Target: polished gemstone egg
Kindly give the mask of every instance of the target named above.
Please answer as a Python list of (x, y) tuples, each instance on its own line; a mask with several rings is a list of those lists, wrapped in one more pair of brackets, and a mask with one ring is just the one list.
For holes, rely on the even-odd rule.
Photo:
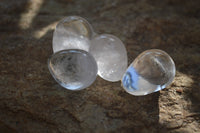
[(91, 54), (85, 51), (76, 49), (71, 49), (69, 50), (63, 50), (55, 53), (49, 58), (48, 63), (48, 67), (50, 72), (56, 81), (62, 86), (67, 89), (72, 90), (80, 90), (85, 88), (89, 86), (95, 81), (97, 74), (97, 65), (95, 60)]
[(53, 35), (53, 51), (56, 52), (67, 49), (79, 49), (83, 50), (88, 51), (90, 46), (90, 41), (94, 34), (92, 26), (87, 22), (84, 18), (76, 16), (69, 16), (60, 21), (57, 25)]
[(102, 35), (97, 35), (92, 39), (91, 44), (89, 51), (92, 54), (96, 61), (98, 66), (98, 75), (104, 79), (112, 82), (119, 81), (122, 77), (127, 68), (127, 54), (126, 49), (124, 45), (120, 39), (113, 35), (107, 34), (100, 34)]
[(153, 49), (145, 51), (138, 56), (128, 68), (124, 75), (122, 79), (122, 85), (125, 90), (129, 93), (133, 95), (147, 95), (147, 94), (155, 92), (165, 88), (166, 86), (170, 85), (173, 80), (175, 76), (175, 66), (174, 62), (170, 56), (165, 52), (161, 50), (156, 49)]

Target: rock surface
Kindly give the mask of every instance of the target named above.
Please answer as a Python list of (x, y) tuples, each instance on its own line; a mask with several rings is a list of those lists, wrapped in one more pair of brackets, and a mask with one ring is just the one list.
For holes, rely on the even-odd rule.
[[(50, 0), (46, 1), (42, 0), (2, 0), (0, 3), (0, 76), (0, 132), (9, 133), (43, 133), (47, 132), (54, 133), (77, 133), (81, 132), (86, 133), (100, 133), (105, 132), (109, 133), (120, 132), (124, 133), (141, 132), (168, 132), (172, 133), (187, 132), (200, 132), (200, 100), (199, 96), (200, 92), (200, 69), (199, 65), (200, 55), (200, 2), (197, 0), (190, 1), (184, 0), (169, 0), (159, 1), (145, 0), (141, 1), (135, 0), (112, 0), (99, 1), (89, 0), (85, 1), (81, 0), (74, 1), (70, 0)], [(145, 96), (139, 97), (133, 96), (125, 92), (120, 86), (120, 82), (113, 83), (105, 81), (101, 78), (97, 78), (93, 85), (84, 90), (76, 92), (69, 91), (59, 86), (54, 80), (48, 70), (47, 65), (47, 59), (52, 53), (52, 42), (53, 30), (59, 20), (70, 15), (75, 15), (84, 17), (93, 25), (94, 29), (98, 33), (108, 33), (113, 34), (120, 38), (124, 43), (127, 49), (129, 64), (133, 61), (135, 57), (145, 50), (155, 48), (164, 50), (172, 57), (176, 65), (177, 72), (173, 84), (162, 91)]]

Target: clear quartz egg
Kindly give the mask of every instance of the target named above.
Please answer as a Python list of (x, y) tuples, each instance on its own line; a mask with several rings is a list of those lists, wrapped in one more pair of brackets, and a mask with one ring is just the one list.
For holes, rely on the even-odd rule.
[(69, 16), (60, 21), (57, 25), (53, 35), (53, 51), (54, 53), (60, 51), (60, 50), (71, 49), (79, 49), (83, 50), (88, 51), (90, 46), (90, 41), (94, 34), (92, 26), (88, 23), (88, 21), (81, 17), (75, 16)]
[(124, 45), (120, 39), (112, 35), (108, 34), (103, 34), (99, 35), (96, 35), (91, 41), (91, 45), (89, 51), (92, 54), (96, 61), (98, 66), (98, 75), (104, 79), (112, 82), (119, 81), (122, 77), (127, 68), (127, 54), (126, 49)]
[(75, 49), (71, 49), (69, 50), (65, 50), (54, 53), (49, 59), (48, 62), (48, 67), (50, 72), (56, 81), (62, 86), (67, 89), (72, 90), (80, 90), (85, 88), (89, 86), (95, 81), (97, 74), (97, 65), (95, 60), (90, 53), (87, 52), (82, 50)]
[(122, 85), (125, 90), (129, 93), (133, 95), (146, 95), (160, 90), (165, 88), (166, 86), (170, 85), (173, 80), (175, 76), (175, 66), (174, 62), (170, 56), (165, 52), (161, 50), (156, 49), (153, 49), (145, 51), (138, 56), (128, 68), (124, 75), (122, 79)]

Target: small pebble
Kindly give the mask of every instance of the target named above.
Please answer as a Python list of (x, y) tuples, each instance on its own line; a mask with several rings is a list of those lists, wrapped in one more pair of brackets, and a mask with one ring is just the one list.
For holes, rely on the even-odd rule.
[(90, 53), (87, 52), (82, 50), (75, 49), (71, 49), (69, 50), (65, 50), (54, 53), (49, 59), (48, 62), (48, 67), (50, 72), (56, 81), (62, 86), (67, 89), (72, 90), (80, 90), (85, 88), (89, 86), (95, 81), (97, 74), (97, 65), (95, 60)]
[(108, 81), (115, 82), (120, 80), (125, 72), (127, 68), (127, 53), (126, 49), (124, 45), (120, 39), (113, 35), (107, 34), (102, 34), (94, 37), (91, 42), (91, 46), (89, 50), (90, 53), (92, 54), (96, 61), (98, 66), (98, 75), (104, 79)]
[(173, 80), (175, 76), (175, 66), (174, 62), (170, 56), (165, 52), (161, 50), (155, 49), (151, 49), (153, 50), (149, 50), (145, 51), (138, 56), (129, 67), (124, 75), (122, 79), (122, 85), (125, 90), (129, 93), (133, 95), (146, 95), (160, 90), (165, 88), (166, 86), (170, 85)]
[(71, 49), (79, 49), (87, 51), (89, 51), (90, 43), (90, 41), (95, 33), (94, 34), (93, 29), (91, 25), (83, 18), (76, 16), (69, 16), (60, 21), (57, 25), (53, 35), (53, 51), (54, 53), (60, 51), (60, 50)]

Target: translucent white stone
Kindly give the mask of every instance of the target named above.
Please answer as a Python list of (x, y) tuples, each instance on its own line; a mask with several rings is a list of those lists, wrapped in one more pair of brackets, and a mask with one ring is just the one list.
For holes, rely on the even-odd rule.
[(72, 49), (70, 50), (65, 50), (54, 53), (49, 59), (48, 62), (48, 67), (50, 71), (50, 72), (56, 81), (62, 86), (67, 89), (72, 90), (80, 90), (85, 88), (89, 86), (95, 81), (97, 74), (97, 65), (95, 60), (92, 56), (92, 55), (85, 51), (76, 49)]
[(79, 49), (87, 51), (89, 50), (90, 42), (91, 39), (93, 35), (93, 30), (91, 25), (83, 18), (76, 16), (69, 16), (60, 21), (57, 25), (53, 35), (53, 51), (56, 52), (61, 50), (70, 49)]
[(93, 38), (91, 42), (91, 44), (89, 52), (92, 54), (96, 61), (98, 66), (98, 75), (104, 79), (112, 82), (119, 81), (122, 77), (127, 68), (127, 54), (126, 49), (124, 45), (121, 41), (121, 40), (116, 37), (112, 35), (106, 34), (101, 34), (103, 35), (98, 35)]
[(170, 84), (173, 80), (175, 76), (175, 65), (171, 57), (165, 52), (161, 50), (155, 49), (151, 49), (153, 50), (149, 50), (145, 51), (139, 55), (129, 67), (124, 75), (122, 79), (122, 85), (125, 90), (129, 93), (133, 95), (146, 95), (160, 90), (163, 89)]

